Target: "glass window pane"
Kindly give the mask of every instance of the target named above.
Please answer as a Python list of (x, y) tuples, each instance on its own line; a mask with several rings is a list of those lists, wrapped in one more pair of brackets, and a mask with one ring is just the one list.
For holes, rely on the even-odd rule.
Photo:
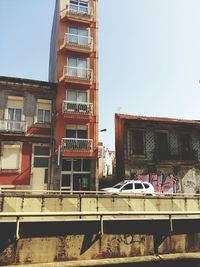
[(69, 33), (77, 35), (78, 33), (78, 29), (73, 27), (69, 27)]
[(77, 67), (77, 59), (75, 58), (68, 58), (68, 65), (71, 67)]
[(74, 43), (78, 44), (78, 29), (76, 28), (70, 27), (69, 30), (70, 35), (69, 36), (69, 41), (70, 43)]
[(63, 159), (62, 162), (62, 171), (71, 171), (71, 160), (69, 160)]
[(63, 176), (62, 174), (61, 186), (64, 187), (70, 187), (70, 175), (66, 174), (65, 174)]
[(138, 183), (135, 183), (135, 189), (143, 189), (143, 188), (142, 184)]
[(121, 189), (124, 190), (132, 190), (133, 188), (133, 184), (131, 183), (126, 185)]
[(8, 108), (8, 120), (14, 120), (14, 109), (12, 108)]
[(34, 157), (34, 167), (43, 168), (48, 168), (48, 166), (49, 158), (47, 157)]
[(90, 175), (88, 174), (75, 174), (73, 177), (73, 190), (78, 191), (86, 191), (90, 189)]
[(21, 121), (21, 116), (22, 110), (20, 109), (16, 109), (15, 112), (15, 120), (17, 121)]
[(77, 138), (83, 139), (87, 139), (87, 130), (77, 130)]
[(38, 109), (38, 117), (37, 115), (38, 119), (38, 122), (43, 122), (43, 110), (42, 109)]
[(79, 35), (87, 37), (88, 35), (88, 30), (84, 29), (80, 29), (79, 27), (78, 32)]
[(77, 66), (79, 68), (87, 69), (87, 60), (85, 59), (78, 59)]
[(79, 160), (73, 160), (73, 170), (76, 171), (81, 171), (81, 159), (77, 159)]
[(67, 129), (66, 132), (66, 138), (76, 138), (76, 130)]
[(78, 92), (77, 95), (77, 102), (85, 102), (83, 103), (87, 102), (87, 93), (85, 92)]
[(50, 110), (45, 110), (45, 114), (44, 121), (48, 123), (50, 122)]
[(83, 162), (83, 171), (90, 171), (91, 169), (91, 161), (88, 159), (84, 159)]
[(72, 101), (76, 102), (77, 98), (77, 92), (75, 91), (67, 91), (67, 99), (68, 101)]
[(34, 149), (34, 155), (45, 155), (49, 156), (50, 151), (49, 147), (43, 146), (35, 146)]

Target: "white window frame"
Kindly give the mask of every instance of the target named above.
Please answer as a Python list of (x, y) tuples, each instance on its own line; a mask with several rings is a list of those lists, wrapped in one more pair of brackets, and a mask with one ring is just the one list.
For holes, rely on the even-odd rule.
[(7, 105), (5, 109), (4, 116), (5, 120), (8, 120), (8, 109), (11, 108), (16, 109), (14, 110), (18, 109), (21, 109), (21, 121), (24, 121), (25, 119), (25, 117), (23, 113), (24, 97), (12, 96), (8, 96), (8, 98)]
[[(37, 123), (47, 124), (51, 123), (52, 115), (51, 116), (52, 112), (52, 102), (51, 100), (41, 99), (37, 99), (36, 108), (36, 112), (34, 120), (36, 124)], [(38, 110), (40, 109), (44, 111), (47, 111), (45, 110), (49, 111), (49, 122), (45, 122), (44, 120), (40, 121), (38, 121)], [(49, 107), (50, 108), (46, 108), (43, 106), (48, 105)]]
[(78, 90), (74, 89), (76, 90), (72, 89), (67, 89), (66, 92), (66, 101), (70, 101), (68, 98), (68, 93), (69, 91), (73, 91), (76, 92), (76, 101), (73, 102), (79, 103), (79, 101), (77, 101), (77, 94), (80, 93), (85, 93), (87, 97), (86, 96), (87, 100), (87, 101), (83, 103), (88, 103), (89, 101), (88, 102), (89, 96), (88, 91), (84, 90)]
[[(12, 172), (15, 171), (20, 172), (21, 170), (22, 153), (22, 143), (18, 142), (1, 142), (1, 152), (2, 150), (1, 154), (0, 169), (3, 171), (8, 171)], [(2, 165), (6, 163), (3, 163), (4, 159), (3, 160), (4, 154), (4, 148), (5, 150), (4, 146), (13, 146), (9, 148), (17, 148), (19, 149), (18, 158), (18, 162), (15, 164), (19, 166), (16, 168), (6, 168)]]

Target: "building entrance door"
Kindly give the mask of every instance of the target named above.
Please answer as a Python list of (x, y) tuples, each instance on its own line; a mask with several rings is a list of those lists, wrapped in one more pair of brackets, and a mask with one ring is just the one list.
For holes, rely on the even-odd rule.
[(33, 146), (32, 163), (32, 174), (31, 189), (34, 190), (46, 190), (47, 188), (48, 179), (49, 159), (49, 148), (48, 146), (40, 145), (35, 145)]

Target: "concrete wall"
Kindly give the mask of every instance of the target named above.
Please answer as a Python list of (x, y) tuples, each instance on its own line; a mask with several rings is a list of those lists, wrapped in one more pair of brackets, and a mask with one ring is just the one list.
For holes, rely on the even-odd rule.
[(154, 197), (154, 196), (146, 198), (141, 197), (119, 196), (93, 196), (81, 195), (80, 197), (73, 195), (65, 195), (55, 196), (51, 195), (45, 196), (37, 196), (32, 195), (24, 196), (11, 196), (2, 194), (0, 197), (0, 212), (43, 212), (47, 211), (52, 212), (58, 212), (62, 211), (71, 212), (77, 212), (81, 211), (86, 212), (86, 211), (90, 212), (123, 211), (187, 211), (200, 211), (200, 199), (197, 197), (174, 197), (166, 196)]
[[(104, 222), (104, 234), (99, 234), (100, 222), (95, 220), (87, 221), (81, 221), (79, 217), (74, 217), (75, 221), (66, 221), (66, 218), (59, 221), (53, 220), (46, 220), (42, 219), (38, 222), (28, 221), (22, 219), (20, 223), (19, 240), (15, 239), (16, 231), (16, 221), (1, 220), (0, 234), (1, 238), (0, 247), (0, 265), (40, 263), (74, 260), (84, 260), (153, 255), (155, 253), (154, 246), (154, 236), (158, 231), (158, 238), (162, 237), (166, 235), (164, 240), (159, 247), (159, 254), (194, 252), (200, 252), (200, 245), (199, 241), (200, 235), (199, 220), (194, 219), (190, 224), (185, 225), (185, 230), (182, 222), (176, 223), (174, 220), (174, 232), (169, 236), (169, 221), (156, 221), (155, 215), (153, 221), (139, 220), (130, 223), (127, 221), (113, 221), (108, 218)], [(154, 211), (196, 211), (200, 209), (200, 199), (196, 197), (184, 198), (186, 197), (152, 197), (146, 198), (118, 196), (114, 197), (102, 196), (88, 196), (84, 195), (79, 197), (73, 195), (69, 196), (65, 195), (59, 196), (10, 196), (6, 194), (0, 196), (0, 205), (1, 211), (7, 212), (22, 211), (20, 212), (51, 211)], [(187, 235), (183, 234), (186, 230), (189, 232)]]

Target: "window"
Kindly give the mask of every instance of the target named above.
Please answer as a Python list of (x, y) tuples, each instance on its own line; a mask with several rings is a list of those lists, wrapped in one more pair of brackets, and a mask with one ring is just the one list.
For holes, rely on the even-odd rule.
[(143, 184), (146, 189), (147, 189), (151, 186), (149, 184), (145, 183)]
[(90, 186), (90, 182), (91, 164), (91, 160), (89, 159), (63, 159), (62, 162), (61, 184), (61, 188), (65, 189), (82, 190), (89, 190)]
[(132, 190), (133, 189), (133, 185), (134, 184), (130, 183), (126, 185), (121, 189), (124, 190)]
[(84, 15), (84, 14), (88, 14), (88, 1), (86, 0), (70, 0), (70, 11), (76, 13), (80, 13)]
[(76, 76), (74, 77), (84, 78), (88, 78), (87, 65), (87, 59), (81, 58), (68, 58), (68, 75), (73, 77)]
[(191, 138), (189, 134), (187, 133), (181, 133), (180, 136), (180, 141), (181, 157), (183, 159), (189, 159), (191, 155)]
[(69, 101), (83, 103), (87, 103), (87, 92), (83, 91), (71, 90), (67, 90), (67, 100)]
[(69, 160), (63, 159), (62, 162), (62, 170), (65, 171), (70, 171), (71, 169), (71, 160)]
[(75, 112), (83, 113), (87, 113), (91, 112), (91, 107), (87, 102), (87, 93), (86, 91), (68, 90), (67, 89), (66, 96), (67, 100), (68, 101), (64, 102), (64, 108), (66, 111)]
[(143, 189), (143, 185), (140, 183), (135, 183), (135, 189)]
[(87, 29), (83, 29), (79, 28), (69, 27), (69, 40), (68, 38), (69, 43), (81, 45), (88, 46), (89, 44), (88, 31)]
[(66, 130), (66, 138), (81, 139), (87, 139), (88, 137), (88, 135), (87, 126), (81, 126), (77, 125), (74, 126), (70, 125), (72, 126), (68, 126)]
[(168, 147), (168, 134), (165, 132), (157, 132), (156, 135), (156, 157), (159, 159), (163, 160), (168, 159), (169, 155), (167, 154), (169, 154)]
[(48, 146), (34, 146), (34, 159), (33, 166), (36, 168), (48, 168), (49, 164), (49, 156), (50, 150)]
[(144, 132), (141, 130), (134, 130), (132, 134), (132, 142), (133, 154), (136, 155), (144, 155)]
[(1, 167), (2, 169), (17, 170), (19, 169), (20, 159), (21, 152), (20, 154), (21, 147), (20, 144), (3, 144), (2, 147), (2, 154)]
[(50, 123), (51, 121), (51, 101), (49, 100), (43, 100), (41, 99), (37, 101), (37, 111), (36, 122), (41, 123)]
[(10, 130), (21, 130), (21, 123), (22, 109), (14, 108), (8, 108), (8, 117), (7, 128)]
[(7, 120), (7, 124), (6, 128), (9, 130), (15, 131), (19, 131), (23, 130), (23, 126), (24, 126), (21, 121), (25, 118), (23, 114), (23, 97), (13, 96), (8, 96), (7, 107), (5, 110), (5, 120)]

